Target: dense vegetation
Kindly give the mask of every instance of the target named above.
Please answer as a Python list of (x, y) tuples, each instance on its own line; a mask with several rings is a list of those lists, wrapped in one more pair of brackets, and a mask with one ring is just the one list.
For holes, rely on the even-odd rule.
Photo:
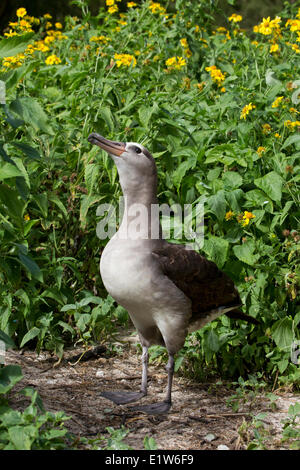
[[(105, 294), (98, 269), (101, 252), (106, 242), (97, 239), (97, 203), (113, 201), (117, 206), (120, 193), (116, 170), (109, 157), (88, 143), (87, 135), (94, 130), (114, 140), (142, 142), (152, 152), (158, 165), (160, 203), (205, 204), (205, 239), (203, 251), (233, 278), (239, 289), (247, 312), (261, 321), (256, 327), (222, 317), (189, 336), (175, 364), (196, 378), (212, 373), (233, 377), (257, 371), (267, 380), (299, 384), (300, 374), (297, 364), (300, 312), (297, 302), (299, 287), (299, 196), (300, 114), (299, 105), (300, 9), (288, 3), (280, 17), (263, 19), (251, 32), (244, 32), (242, 16), (236, 14), (224, 19), (224, 27), (214, 26), (213, 14), (218, 12), (215, 3), (176, 1), (176, 12), (168, 13), (162, 4), (147, 1), (139, 5), (129, 1), (127, 14), (118, 14), (118, 2), (108, 0), (97, 16), (91, 16), (86, 3), (80, 0), (75, 3), (82, 8), (82, 17), (66, 17), (64, 23), (52, 24), (50, 15), (35, 19), (21, 7), (10, 23), (0, 43), (1, 126), (0, 155), (0, 337), (8, 343), (10, 336), (18, 347), (28, 346), (52, 350), (61, 358), (65, 344), (108, 341), (117, 323), (126, 326), (127, 313)], [(153, 348), (153, 357), (163, 354), (161, 348)]]

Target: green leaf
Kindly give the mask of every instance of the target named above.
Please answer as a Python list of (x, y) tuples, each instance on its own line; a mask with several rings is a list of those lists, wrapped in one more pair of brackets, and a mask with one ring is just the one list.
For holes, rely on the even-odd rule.
[(220, 343), (218, 335), (215, 333), (213, 329), (210, 329), (207, 334), (206, 337), (206, 344), (209, 349), (214, 352), (218, 352), (218, 351), (220, 347)]
[(28, 331), (24, 336), (20, 345), (20, 349), (21, 348), (29, 341), (36, 337), (40, 333), (40, 329), (36, 327), (34, 327)]
[(33, 425), (28, 425), (26, 426), (22, 425), (13, 426), (8, 428), (8, 432), (10, 441), (12, 443), (16, 450), (30, 450), (32, 445), (34, 441), (38, 435), (38, 428)]
[(114, 123), (114, 121), (112, 113), (109, 107), (102, 107), (100, 113), (101, 116), (104, 120), (107, 126), (110, 131), (113, 131), (115, 126)]
[(41, 282), (43, 282), (43, 275), (39, 267), (35, 261), (29, 256), (19, 251), (18, 256), (20, 263), (30, 272), (33, 277)]
[(144, 446), (145, 450), (156, 450), (157, 448), (157, 444), (154, 438), (153, 437), (145, 436), (144, 441)]
[(32, 159), (36, 159), (36, 160), (41, 158), (39, 153), (36, 149), (25, 143), (21, 142), (10, 142), (10, 144), (18, 148), (27, 156)]
[(221, 190), (217, 192), (217, 194), (210, 196), (207, 200), (208, 205), (210, 209), (216, 216), (221, 223), (224, 219), (226, 210), (226, 205), (225, 194), (223, 190)]
[(99, 166), (100, 165), (94, 163), (86, 165), (85, 170), (85, 183), (89, 194), (91, 193), (95, 184), (95, 183), (99, 177)]
[(13, 101), (10, 105), (10, 109), (20, 116), (28, 125), (32, 125), (36, 131), (40, 130), (53, 136), (54, 132), (49, 122), (48, 117), (39, 103), (34, 99), (30, 97), (21, 97)]
[(210, 236), (207, 240), (204, 241), (203, 251), (211, 258), (211, 260), (215, 262), (220, 269), (226, 262), (228, 251), (229, 245), (228, 241), (222, 238), (214, 236)]
[(33, 196), (33, 199), (41, 211), (43, 217), (46, 218), (47, 218), (48, 214), (48, 199), (47, 194), (43, 194), (37, 194)]
[(23, 216), (25, 205), (27, 204), (20, 200), (17, 192), (5, 184), (0, 184), (0, 199), (3, 204), (7, 207), (7, 214), (14, 219), (18, 226), (23, 226)]
[(247, 240), (246, 242), (240, 245), (237, 245), (233, 247), (233, 249), (234, 253), (239, 260), (243, 262), (252, 266), (257, 262), (260, 257), (260, 255), (258, 254), (254, 254), (255, 248), (255, 244), (253, 240)]
[(23, 176), (22, 173), (17, 166), (14, 165), (10, 163), (5, 163), (1, 165), (1, 162), (0, 164), (0, 181), (2, 181), (5, 179), (11, 178), (19, 176)]
[(150, 120), (153, 113), (153, 108), (148, 106), (143, 105), (139, 108), (138, 112), (140, 121), (143, 126), (143, 127), (147, 128)]
[(178, 190), (180, 186), (181, 182), (188, 170), (189, 170), (195, 166), (195, 161), (191, 159), (181, 162), (179, 165), (172, 175), (172, 178), (174, 185), (177, 189)]
[(279, 349), (284, 350), (289, 350), (293, 341), (294, 337), (293, 328), (293, 323), (292, 318), (286, 317), (277, 321), (273, 326), (271, 331), (271, 335), (276, 344)]
[(294, 134), (290, 136), (285, 140), (285, 141), (281, 149), (284, 149), (290, 145), (300, 142), (300, 135), (298, 134)]
[(255, 185), (261, 189), (273, 200), (278, 202), (281, 200), (282, 194), (282, 189), (283, 181), (282, 177), (278, 175), (275, 171), (271, 171), (261, 178), (255, 179), (254, 181)]
[(23, 377), (22, 370), (21, 372), (21, 367), (17, 365), (8, 365), (0, 369), (0, 394), (2, 394), (6, 393), (11, 390), (16, 383), (20, 381)]
[(82, 227), (86, 227), (85, 226), (87, 222), (87, 215), (89, 208), (97, 202), (101, 202), (99, 201), (103, 199), (103, 196), (93, 195), (83, 195), (81, 199), (80, 214), (80, 219)]
[(240, 174), (236, 172), (232, 171), (228, 171), (224, 173), (222, 178), (224, 182), (224, 185), (226, 189), (234, 189), (239, 188), (242, 184), (243, 180)]
[(34, 35), (34, 33), (27, 33), (20, 36), (16, 36), (8, 38), (5, 38), (0, 41), (0, 58), (14, 56), (21, 52), (23, 52), (26, 47), (29, 43)]
[(55, 194), (53, 193), (48, 196), (49, 201), (54, 203), (60, 210), (63, 214), (66, 219), (67, 219), (68, 215), (67, 209), (65, 207), (63, 203), (59, 197)]
[(0, 341), (3, 341), (5, 343), (6, 347), (13, 348), (15, 348), (15, 344), (13, 340), (6, 333), (1, 330), (0, 331)]

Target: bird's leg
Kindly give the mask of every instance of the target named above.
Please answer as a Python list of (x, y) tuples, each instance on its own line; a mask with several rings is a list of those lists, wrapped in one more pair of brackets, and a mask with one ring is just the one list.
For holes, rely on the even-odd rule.
[(107, 391), (101, 393), (101, 396), (105, 397), (113, 402), (118, 405), (123, 404), (131, 403), (138, 400), (147, 394), (147, 387), (148, 365), (148, 348), (145, 346), (143, 346), (142, 359), (142, 380), (140, 392)]
[(172, 402), (171, 401), (171, 395), (173, 379), (174, 371), (174, 356), (170, 354), (169, 357), (168, 363), (167, 364), (166, 369), (168, 373), (168, 377), (167, 390), (166, 399), (163, 401), (171, 406)]
[(148, 347), (144, 346), (143, 345), (143, 350), (141, 360), (142, 358), (142, 375), (141, 392), (145, 395), (147, 395), (147, 389), (148, 369)]
[(169, 354), (169, 359), (166, 368), (168, 375), (167, 391), (165, 400), (163, 402), (146, 405), (140, 405), (130, 408), (135, 411), (141, 411), (150, 414), (163, 414), (168, 412), (172, 404), (171, 399), (172, 384), (173, 380), (174, 370), (174, 356), (171, 354)]

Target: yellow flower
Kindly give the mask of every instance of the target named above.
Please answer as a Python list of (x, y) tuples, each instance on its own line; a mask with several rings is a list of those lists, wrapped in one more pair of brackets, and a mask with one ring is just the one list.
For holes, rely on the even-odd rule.
[(19, 18), (23, 18), (27, 13), (26, 9), (24, 8), (19, 8), (16, 12), (17, 17)]
[(263, 134), (267, 135), (268, 134), (270, 133), (272, 129), (270, 125), (266, 123), (267, 124), (263, 124), (262, 126), (262, 130)]
[(244, 211), (244, 213), (240, 221), (241, 225), (244, 227), (248, 225), (251, 219), (255, 218), (255, 215), (253, 213), (246, 211)]
[(230, 21), (235, 22), (233, 23), (241, 22), (243, 18), (241, 17), (243, 16), (234, 13), (227, 19)]
[(113, 5), (108, 8), (108, 13), (111, 14), (112, 14), (118, 11), (118, 7), (117, 5)]
[(123, 65), (128, 67), (132, 65), (132, 67), (135, 67), (136, 65), (136, 61), (135, 57), (129, 54), (117, 54), (117, 52), (114, 56), (114, 57), (116, 60), (117, 67), (119, 67)]
[(18, 36), (18, 33), (14, 31), (10, 30), (9, 31), (8, 33), (4, 33), (4, 36), (9, 37)]
[(226, 88), (224, 87), (223, 87), (219, 90), (223, 93), (227, 92), (226, 91)]
[(247, 120), (246, 119), (246, 117), (252, 109), (253, 109), (257, 107), (250, 102), (249, 104), (244, 106), (241, 113), (240, 118), (241, 119)]
[(42, 16), (46, 19), (52, 19), (52, 16), (48, 13), (47, 13)]
[(279, 105), (283, 99), (284, 98), (283, 96), (279, 96), (279, 98), (278, 96), (272, 104), (272, 108), (276, 108), (280, 106)]
[(114, 3), (114, 0), (106, 0), (106, 4), (107, 6), (111, 6), (114, 5), (115, 1)]
[(224, 75), (220, 69), (219, 69), (214, 65), (207, 67), (204, 69), (209, 72), (210, 72), (211, 77), (214, 82), (217, 83), (218, 86), (222, 86), (223, 82), (225, 79), (225, 73)]
[(26, 221), (29, 221), (30, 219), (29, 213), (28, 215), (27, 213), (24, 217), (25, 222)]
[(288, 128), (288, 129), (293, 131), (294, 129), (295, 131), (295, 127), (300, 127), (300, 121), (292, 121), (288, 120), (284, 122), (284, 126)]
[(101, 35), (99, 36), (92, 36), (89, 41), (92, 42), (101, 42), (105, 44), (109, 41), (110, 41), (110, 38), (109, 38), (105, 36)]
[(148, 8), (150, 9), (153, 14), (157, 13), (164, 14), (166, 11), (166, 9), (160, 5), (160, 3), (155, 2), (151, 2)]
[(182, 38), (180, 41), (181, 46), (185, 48), (188, 48), (189, 47), (187, 41), (187, 39), (186, 38)]
[(179, 70), (180, 69), (186, 65), (186, 60), (182, 57), (177, 56), (176, 58), (175, 56), (168, 59), (167, 59), (165, 63), (169, 70), (170, 69), (175, 69)]
[(272, 44), (270, 48), (270, 53), (273, 53), (278, 51), (279, 49), (279, 45), (277, 44)]
[(279, 25), (281, 21), (281, 17), (277, 17), (273, 20), (271, 20), (269, 16), (268, 18), (263, 18), (262, 22), (258, 25), (253, 27), (253, 31), (265, 35), (269, 35), (273, 34), (276, 36), (280, 35), (280, 27)]
[(61, 23), (60, 22), (56, 22), (55, 25), (56, 28), (58, 29), (62, 29), (63, 27)]
[(288, 19), (285, 25), (286, 27), (289, 26), (290, 26), (290, 30), (291, 32), (300, 31), (300, 20), (292, 19)]
[(15, 56), (12, 56), (3, 58), (2, 66), (6, 68), (10, 68), (13, 69), (21, 66), (23, 63), (25, 59), (25, 55), (20, 53)]
[(281, 137), (281, 135), (280, 134), (276, 132), (275, 135), (274, 133), (275, 138), (280, 139)]
[(55, 65), (61, 63), (61, 59), (55, 55), (53, 54), (49, 56), (48, 56), (46, 60), (45, 61), (46, 65)]
[(132, 8), (138, 5), (134, 2), (128, 2), (127, 5), (128, 8)]
[(227, 221), (232, 219), (234, 216), (234, 212), (230, 210), (227, 212), (226, 212), (225, 216), (225, 220)]
[(263, 152), (267, 151), (266, 150), (265, 147), (261, 146), (259, 146), (257, 150), (258, 155), (261, 156)]
[(43, 42), (45, 41), (39, 40), (34, 43), (36, 51), (37, 50), (43, 52), (48, 52), (50, 50), (48, 46)]

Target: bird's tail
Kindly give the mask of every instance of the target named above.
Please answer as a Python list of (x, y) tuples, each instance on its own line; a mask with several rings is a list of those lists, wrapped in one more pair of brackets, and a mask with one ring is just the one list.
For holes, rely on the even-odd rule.
[(228, 318), (243, 320), (253, 324), (258, 325), (260, 322), (255, 318), (251, 316), (246, 314), (239, 309), (235, 309), (226, 313), (226, 316), (230, 317)]

